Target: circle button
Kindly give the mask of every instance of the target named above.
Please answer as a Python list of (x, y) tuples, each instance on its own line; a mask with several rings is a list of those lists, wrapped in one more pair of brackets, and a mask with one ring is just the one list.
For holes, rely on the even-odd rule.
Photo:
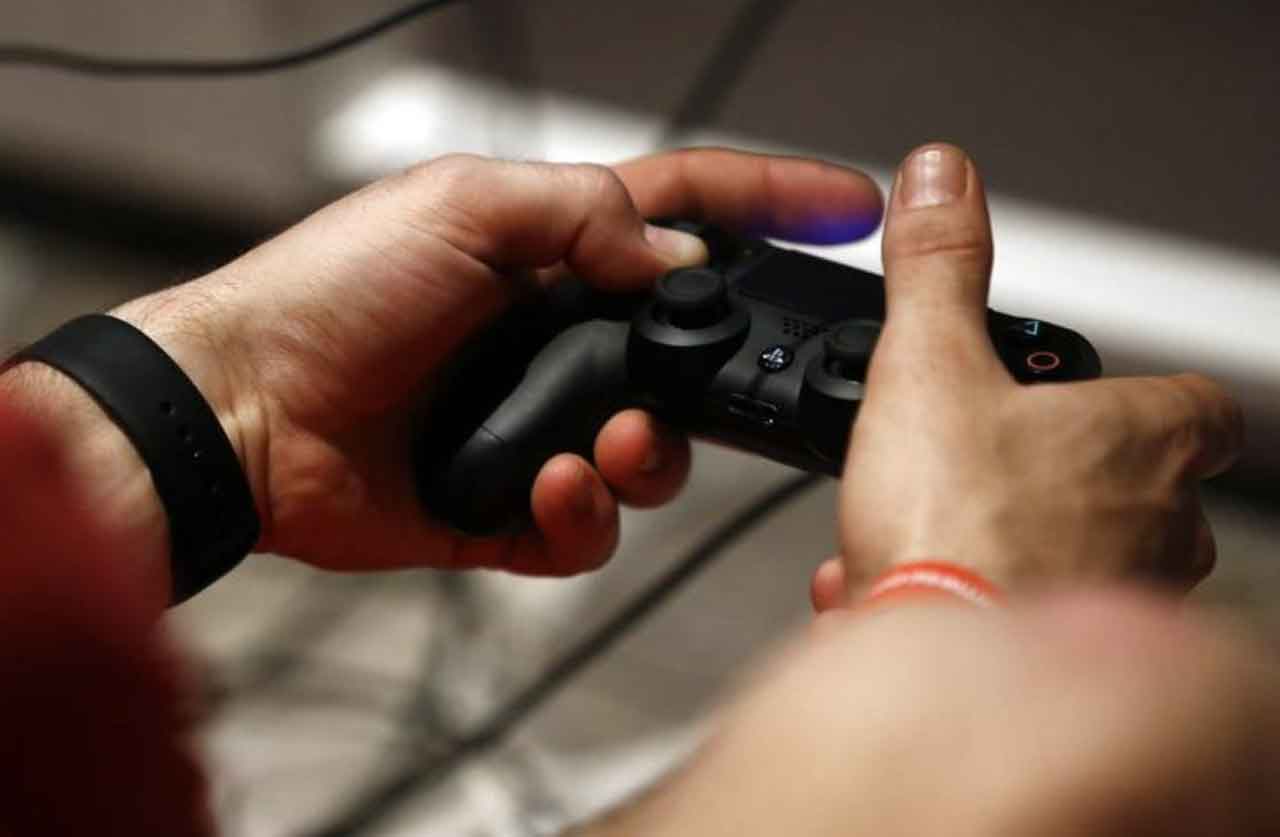
[(1026, 359), (1026, 365), (1032, 371), (1038, 374), (1047, 374), (1059, 370), (1063, 364), (1061, 357), (1054, 352), (1041, 350), (1028, 355)]

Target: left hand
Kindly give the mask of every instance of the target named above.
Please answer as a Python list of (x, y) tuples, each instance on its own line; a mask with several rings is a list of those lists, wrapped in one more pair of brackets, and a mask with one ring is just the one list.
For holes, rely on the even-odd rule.
[(686, 217), (758, 234), (813, 241), (844, 240), (868, 233), (879, 223), (880, 193), (866, 176), (828, 163), (699, 149), (642, 159), (616, 167), (508, 163), (461, 156), (442, 158), (371, 186), (317, 213), (294, 229), (209, 276), (126, 305), (114, 313), (137, 324), (170, 352), (215, 406), (245, 465), (265, 529), (260, 548), (338, 570), (429, 565), (450, 568), (492, 567), (537, 574), (569, 574), (596, 567), (611, 555), (618, 535), (618, 500), (644, 506), (668, 501), (688, 474), (688, 442), (637, 410), (620, 414), (598, 435), (594, 465), (565, 454), (546, 464), (534, 486), (532, 504), (537, 530), (509, 537), (472, 540), (427, 517), (415, 493), (410, 466), (411, 404), (430, 388), (433, 374), (462, 342), (492, 319), (530, 283), (552, 282), (567, 269), (606, 290), (641, 288), (667, 270), (705, 258), (705, 248), (694, 238), (646, 226), (645, 217)]

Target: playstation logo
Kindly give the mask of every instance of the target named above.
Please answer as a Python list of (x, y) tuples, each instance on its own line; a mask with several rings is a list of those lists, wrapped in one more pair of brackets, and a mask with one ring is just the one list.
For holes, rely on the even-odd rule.
[(758, 364), (765, 372), (779, 372), (788, 368), (794, 360), (794, 351), (787, 347), (782, 345), (776, 345), (765, 350), (759, 355)]

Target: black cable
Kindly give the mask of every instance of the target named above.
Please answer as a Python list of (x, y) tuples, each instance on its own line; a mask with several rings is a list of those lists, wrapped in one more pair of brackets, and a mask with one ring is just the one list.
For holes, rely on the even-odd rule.
[(658, 143), (660, 149), (678, 145), (687, 134), (700, 125), (704, 125), (714, 120), (749, 63), (796, 0), (746, 0), (670, 119)]
[(326, 825), (309, 837), (351, 837), (373, 828), (410, 797), (428, 791), (447, 780), (461, 764), (502, 740), (509, 731), (556, 694), (576, 676), (622, 640), (676, 592), (725, 553), (726, 549), (780, 508), (820, 482), (821, 476), (803, 473), (784, 482), (734, 515), (636, 596), (587, 637), (564, 654), (478, 728), (457, 740), (452, 748), (440, 758), (411, 766), (361, 795), (349, 808)]
[(257, 58), (196, 60), (176, 59), (138, 59), (98, 56), (41, 45), (0, 44), (0, 65), (14, 65), (38, 67), (78, 74), (130, 78), (150, 78), (231, 77), (262, 74), (284, 70), (320, 60), (365, 42), (431, 11), (459, 0), (420, 0), (349, 32), (307, 47)]
[(380, 579), (316, 575), (278, 607), (279, 617), (262, 632), (262, 638), (256, 641), (251, 652), (242, 655), (230, 678), (214, 676), (205, 679), (207, 687), (202, 708), (208, 720), (243, 697), (270, 691), (293, 676), (307, 663), (303, 648), (317, 645), (334, 632), (372, 594), (378, 591)]

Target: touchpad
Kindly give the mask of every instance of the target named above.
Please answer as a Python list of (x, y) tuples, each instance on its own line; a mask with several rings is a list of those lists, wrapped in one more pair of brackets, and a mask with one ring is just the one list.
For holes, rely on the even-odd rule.
[(883, 319), (885, 307), (883, 284), (880, 276), (794, 251), (777, 250), (755, 265), (736, 284), (738, 290), (745, 295), (769, 304), (792, 311), (807, 318), (827, 322), (858, 318)]

